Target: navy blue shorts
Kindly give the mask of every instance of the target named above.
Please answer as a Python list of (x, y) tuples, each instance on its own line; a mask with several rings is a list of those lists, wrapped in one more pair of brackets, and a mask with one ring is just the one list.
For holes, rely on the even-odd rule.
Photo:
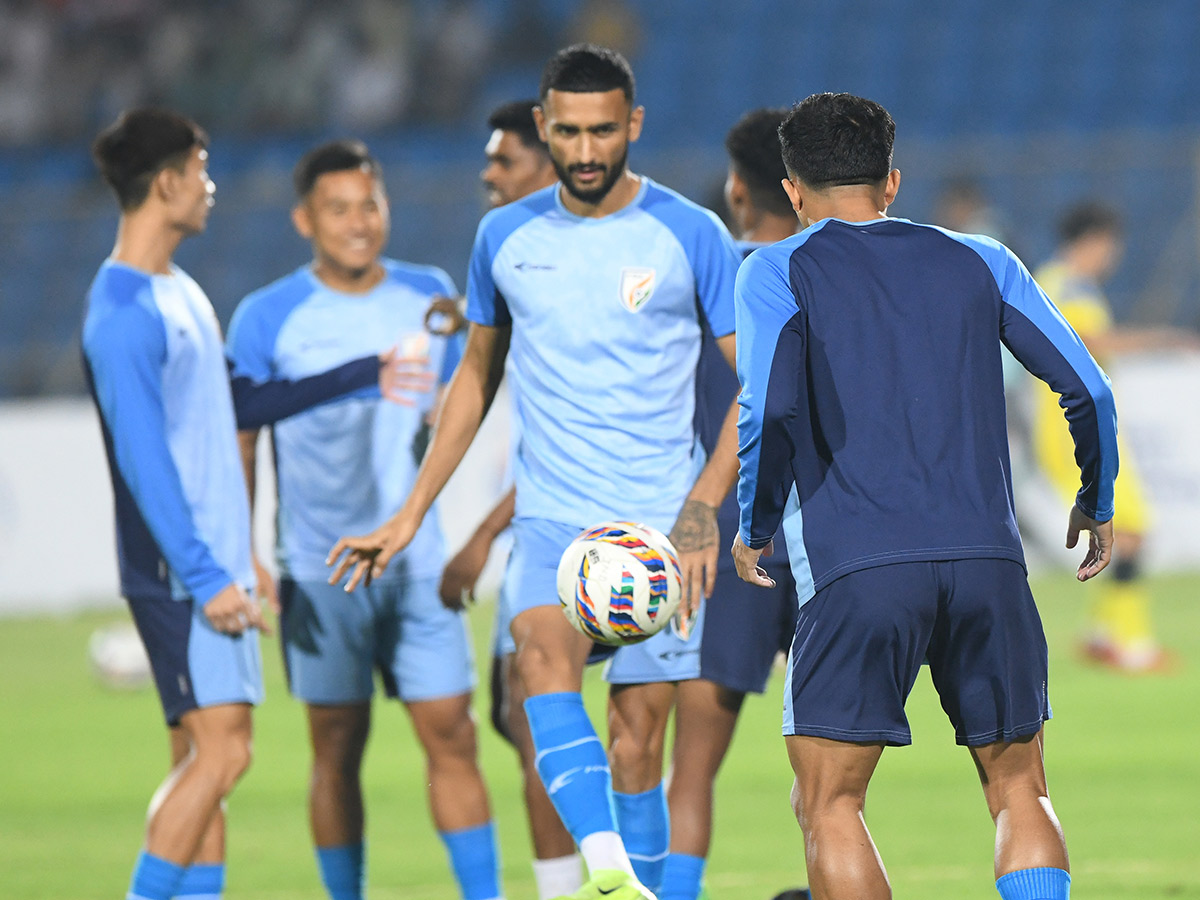
[(785, 688), (784, 734), (824, 737), (844, 741), (908, 745), (912, 740), (903, 706), (924, 660), (928, 661), (932, 678), (959, 744), (977, 746), (1034, 734), (1051, 715), (1047, 694), (1047, 648), (1039, 616), (1022, 565), (1005, 559), (967, 559), (951, 561), (897, 563), (851, 572), (826, 586), (801, 608)]
[(764, 588), (744, 582), (735, 571), (718, 571), (713, 596), (705, 600), (704, 632), (701, 644), (700, 677), (741, 693), (763, 693), (778, 652), (788, 653), (796, 629), (798, 602), (795, 583), (788, 565), (771, 565), (765, 570), (776, 582), (775, 588)]

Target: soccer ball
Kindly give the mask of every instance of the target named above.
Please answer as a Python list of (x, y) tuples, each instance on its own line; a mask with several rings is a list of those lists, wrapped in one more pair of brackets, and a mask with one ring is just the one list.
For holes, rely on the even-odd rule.
[(122, 690), (136, 690), (150, 684), (152, 676), (149, 660), (136, 628), (131, 623), (121, 623), (97, 629), (91, 636), (88, 645), (88, 657), (93, 672), (99, 681), (107, 687)]
[(613, 646), (636, 643), (645, 640), (665, 627), (677, 610), (682, 597), (682, 578), (676, 551), (665, 535), (645, 525), (613, 520), (595, 526), (578, 535), (564, 552), (557, 569), (557, 589), (564, 613), (573, 627), (594, 641)]

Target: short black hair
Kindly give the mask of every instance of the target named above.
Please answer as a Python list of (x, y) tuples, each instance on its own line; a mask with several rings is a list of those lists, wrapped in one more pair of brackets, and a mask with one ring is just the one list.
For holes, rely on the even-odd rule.
[(1062, 243), (1071, 244), (1089, 235), (1104, 233), (1121, 234), (1121, 220), (1119, 214), (1112, 208), (1098, 202), (1085, 202), (1072, 207), (1061, 218), (1058, 225), (1058, 234)]
[(578, 93), (600, 93), (620, 89), (632, 107), (635, 94), (635, 80), (630, 64), (620, 53), (611, 49), (590, 43), (578, 43), (558, 51), (547, 63), (542, 75), (539, 91), (540, 98), (544, 101), (550, 90)]
[(123, 212), (138, 208), (146, 201), (153, 178), (165, 168), (183, 169), (194, 147), (206, 148), (209, 136), (195, 122), (175, 112), (156, 108), (138, 108), (123, 112), (115, 121), (98, 135), (92, 145), (92, 156), (104, 179), (114, 191)]
[(515, 101), (504, 104), (493, 110), (486, 121), (489, 129), (514, 133), (525, 147), (548, 153), (545, 143), (541, 141), (532, 110), (539, 105), (537, 100), (529, 99)]
[(790, 201), (781, 184), (787, 175), (782, 156), (779, 135), (779, 127), (788, 114), (787, 108), (759, 108), (751, 111), (742, 116), (726, 135), (725, 146), (733, 169), (748, 187), (751, 201), (756, 208), (779, 216), (793, 216), (794, 212)]
[(293, 170), (293, 183), (297, 197), (302, 200), (310, 194), (317, 179), (325, 173), (365, 169), (378, 181), (383, 183), (382, 167), (363, 142), (353, 139), (340, 139), (320, 145), (305, 153)]
[(783, 159), (789, 173), (811, 187), (819, 189), (842, 185), (875, 184), (885, 179), (891, 170), (895, 125), (887, 110), (873, 101), (847, 93), (821, 93), (812, 95), (794, 106), (779, 128)]

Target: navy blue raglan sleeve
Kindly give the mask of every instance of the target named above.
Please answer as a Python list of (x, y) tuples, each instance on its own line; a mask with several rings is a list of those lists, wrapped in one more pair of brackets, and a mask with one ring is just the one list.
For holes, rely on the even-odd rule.
[(375, 355), (365, 356), (301, 379), (289, 380), (277, 376), (273, 359), (275, 338), (283, 318), (271, 315), (267, 304), (248, 298), (237, 309), (231, 322), (226, 342), (226, 354), (238, 429), (256, 429), (282, 420), (319, 405), (358, 391), (378, 392), (379, 360)]

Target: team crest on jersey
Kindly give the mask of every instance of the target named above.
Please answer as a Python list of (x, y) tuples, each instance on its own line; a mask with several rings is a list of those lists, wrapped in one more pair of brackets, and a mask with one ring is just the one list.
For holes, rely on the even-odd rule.
[(622, 305), (631, 312), (638, 312), (650, 298), (654, 290), (656, 273), (655, 269), (642, 267), (626, 267), (621, 270), (620, 287), (620, 297)]

